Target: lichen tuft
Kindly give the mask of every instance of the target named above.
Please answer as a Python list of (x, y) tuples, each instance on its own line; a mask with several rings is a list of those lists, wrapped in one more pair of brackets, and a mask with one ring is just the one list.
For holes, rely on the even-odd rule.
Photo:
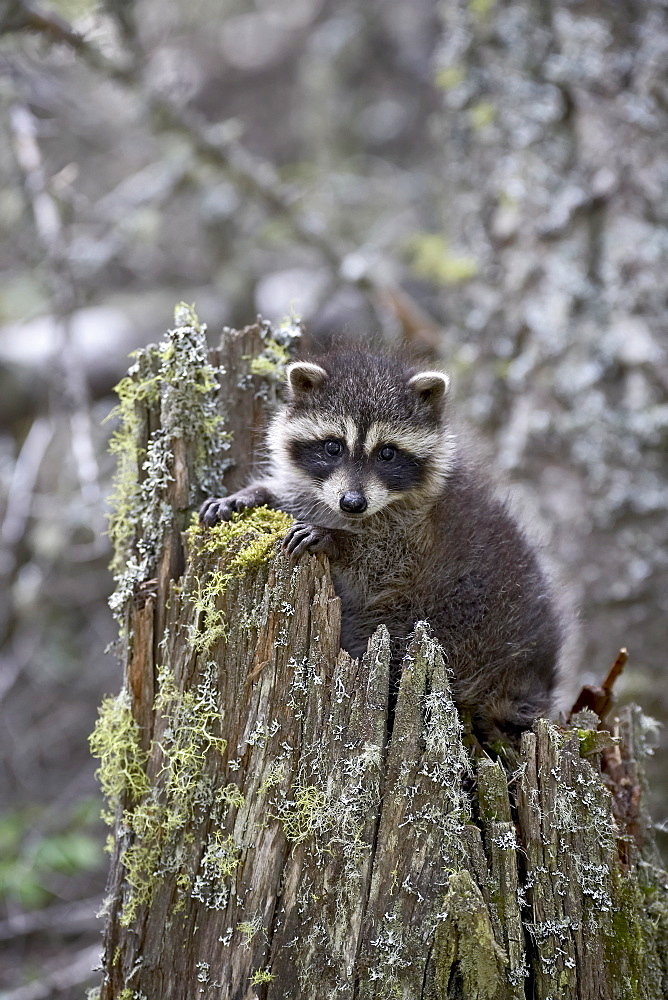
[(326, 797), (322, 791), (314, 786), (298, 786), (294, 792), (294, 799), (283, 806), (279, 814), (287, 840), (296, 845), (308, 839), (314, 831), (322, 826), (328, 814)]
[(250, 978), (250, 982), (252, 986), (268, 983), (277, 978), (267, 969), (265, 970), (257, 970)]
[(99, 717), (89, 741), (92, 755), (101, 761), (96, 774), (109, 807), (102, 815), (110, 825), (114, 820), (114, 812), (126, 795), (132, 802), (142, 797), (148, 790), (148, 780), (144, 768), (149, 755), (140, 748), (140, 730), (132, 714), (129, 695), (125, 690), (117, 696), (104, 698), (99, 710)]

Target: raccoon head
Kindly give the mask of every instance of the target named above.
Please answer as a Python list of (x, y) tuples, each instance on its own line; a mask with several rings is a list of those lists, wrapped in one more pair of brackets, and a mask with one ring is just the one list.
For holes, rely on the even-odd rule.
[(453, 445), (446, 425), (445, 402), (449, 385), (448, 375), (438, 371), (417, 371), (392, 358), (355, 353), (324, 356), (314, 361), (298, 361), (287, 366), (287, 403), (270, 428), (269, 445), (282, 479), (305, 491), (318, 506), (323, 505), (347, 523), (368, 517), (398, 502), (418, 502), (438, 495), (452, 463)]

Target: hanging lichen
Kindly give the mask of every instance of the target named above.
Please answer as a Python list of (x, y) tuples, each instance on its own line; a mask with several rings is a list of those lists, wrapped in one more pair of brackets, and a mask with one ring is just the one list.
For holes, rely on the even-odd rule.
[(107, 697), (99, 708), (99, 717), (89, 742), (92, 755), (101, 761), (96, 773), (109, 808), (102, 814), (109, 824), (113, 823), (115, 810), (126, 794), (132, 801), (141, 798), (148, 790), (148, 781), (144, 767), (149, 755), (140, 749), (138, 726), (132, 715), (129, 697), (125, 691), (115, 697)]

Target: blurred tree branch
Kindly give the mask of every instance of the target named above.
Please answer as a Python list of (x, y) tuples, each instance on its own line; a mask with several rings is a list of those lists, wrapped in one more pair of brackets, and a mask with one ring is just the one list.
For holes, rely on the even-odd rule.
[[(31, 510), (31, 501), (41, 463), (53, 434), (53, 428), (48, 420), (39, 416), (32, 423), (23, 443), (15, 464), (8, 494), (4, 517), (0, 526), (0, 574), (8, 575), (14, 567), (16, 547), (22, 536)], [(0, 682), (0, 700), (4, 688)]]
[(101, 906), (98, 896), (90, 899), (51, 906), (46, 909), (17, 913), (0, 922), (0, 941), (9, 941), (15, 938), (44, 933), (63, 935), (68, 935), (82, 931), (97, 928), (97, 912)]
[(135, 74), (130, 68), (122, 66), (109, 59), (70, 25), (66, 20), (53, 12), (46, 12), (22, 0), (0, 0), (0, 35), (23, 32), (39, 34), (52, 44), (64, 44), (81, 56), (93, 69), (119, 81), (132, 82)]
[(2, 993), (3, 1000), (45, 1000), (55, 994), (86, 982), (92, 978), (93, 971), (99, 961), (100, 947), (96, 945), (82, 949), (75, 954), (72, 961), (66, 966), (51, 973), (42, 979), (30, 983), (24, 986)]
[(238, 141), (238, 130), (235, 122), (210, 127), (192, 107), (185, 113), (174, 103), (142, 87), (142, 53), (139, 41), (126, 14), (122, 17), (115, 4), (107, 7), (113, 9), (114, 21), (122, 23), (124, 39), (132, 39), (132, 62), (126, 67), (104, 56), (95, 45), (78, 33), (60, 17), (54, 18), (19, 0), (10, 0), (7, 13), (0, 7), (0, 35), (9, 31), (29, 31), (41, 33), (50, 43), (63, 44), (73, 49), (94, 70), (141, 93), (145, 102), (145, 110), (161, 129), (176, 132), (184, 136), (199, 155), (224, 171), (245, 190), (259, 198), (274, 212), (284, 214), (299, 238), (318, 249), (331, 267), (339, 271), (344, 252), (324, 236), (321, 225), (296, 211), (291, 197), (280, 181), (272, 165), (251, 155)]
[(194, 107), (180, 108), (178, 104), (143, 85), (143, 68), (146, 62), (137, 31), (132, 0), (110, 3), (106, 6), (131, 54), (130, 62), (126, 66), (105, 56), (96, 46), (59, 17), (53, 17), (20, 0), (10, 0), (7, 14), (0, 16), (0, 34), (10, 31), (28, 31), (40, 33), (49, 43), (65, 45), (74, 50), (93, 70), (133, 90), (143, 103), (146, 115), (163, 131), (170, 131), (183, 137), (200, 159), (224, 171), (235, 185), (260, 201), (273, 213), (286, 221), (299, 241), (318, 250), (331, 273), (332, 280), (322, 294), (321, 299), (338, 283), (353, 285), (367, 295), (383, 328), (389, 310), (401, 335), (421, 349), (433, 352), (438, 341), (438, 325), (407, 291), (385, 276), (374, 273), (377, 269), (360, 254), (342, 246), (319, 218), (297, 208), (299, 195), (283, 184), (271, 163), (250, 153), (239, 140), (239, 125), (233, 120), (211, 126)]
[(0, 34), (23, 31), (32, 31), (44, 34), (54, 42), (63, 42), (78, 50), (83, 42), (82, 36), (73, 30), (66, 21), (53, 12), (44, 12), (36, 10), (31, 4), (25, 3), (20, 0), (3, 0), (0, 4)]
[(37, 233), (45, 251), (51, 295), (60, 335), (54, 359), (62, 372), (62, 393), (69, 411), (72, 431), (72, 448), (83, 498), (92, 507), (100, 500), (99, 470), (92, 438), (89, 395), (83, 365), (73, 342), (71, 323), (71, 317), (77, 305), (77, 289), (69, 265), (66, 241), (57, 204), (48, 189), (41, 155), (37, 139), (34, 117), (28, 107), (15, 101), (10, 110), (10, 123), (14, 139), (16, 159), (24, 177), (24, 190), (32, 208)]

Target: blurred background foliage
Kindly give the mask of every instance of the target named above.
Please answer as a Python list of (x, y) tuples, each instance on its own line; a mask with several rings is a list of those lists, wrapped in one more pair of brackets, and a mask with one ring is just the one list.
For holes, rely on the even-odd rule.
[[(0, 985), (13, 1000), (79, 996), (90, 976), (99, 937), (95, 919), (106, 875), (97, 794), (86, 740), (102, 695), (120, 687), (120, 667), (104, 650), (113, 641), (104, 504), (113, 467), (106, 450), (112, 387), (124, 373), (128, 351), (163, 335), (177, 300), (194, 301), (214, 340), (221, 325), (245, 325), (260, 313), (275, 320), (294, 308), (306, 320), (310, 348), (350, 339), (409, 340), (417, 354), (441, 358), (454, 375), (456, 408), (544, 542), (582, 620), (576, 644), (584, 681), (602, 678), (622, 644), (632, 653), (621, 691), (662, 721), (668, 716), (666, 669), (668, 590), (668, 370), (666, 337), (668, 241), (668, 11), (662, 1), (576, 0), (194, 0), (0, 1), (0, 574), (0, 704), (3, 750), (0, 778), (0, 934), (5, 952)], [(656, 820), (667, 817), (666, 737), (661, 735), (650, 774)]]

